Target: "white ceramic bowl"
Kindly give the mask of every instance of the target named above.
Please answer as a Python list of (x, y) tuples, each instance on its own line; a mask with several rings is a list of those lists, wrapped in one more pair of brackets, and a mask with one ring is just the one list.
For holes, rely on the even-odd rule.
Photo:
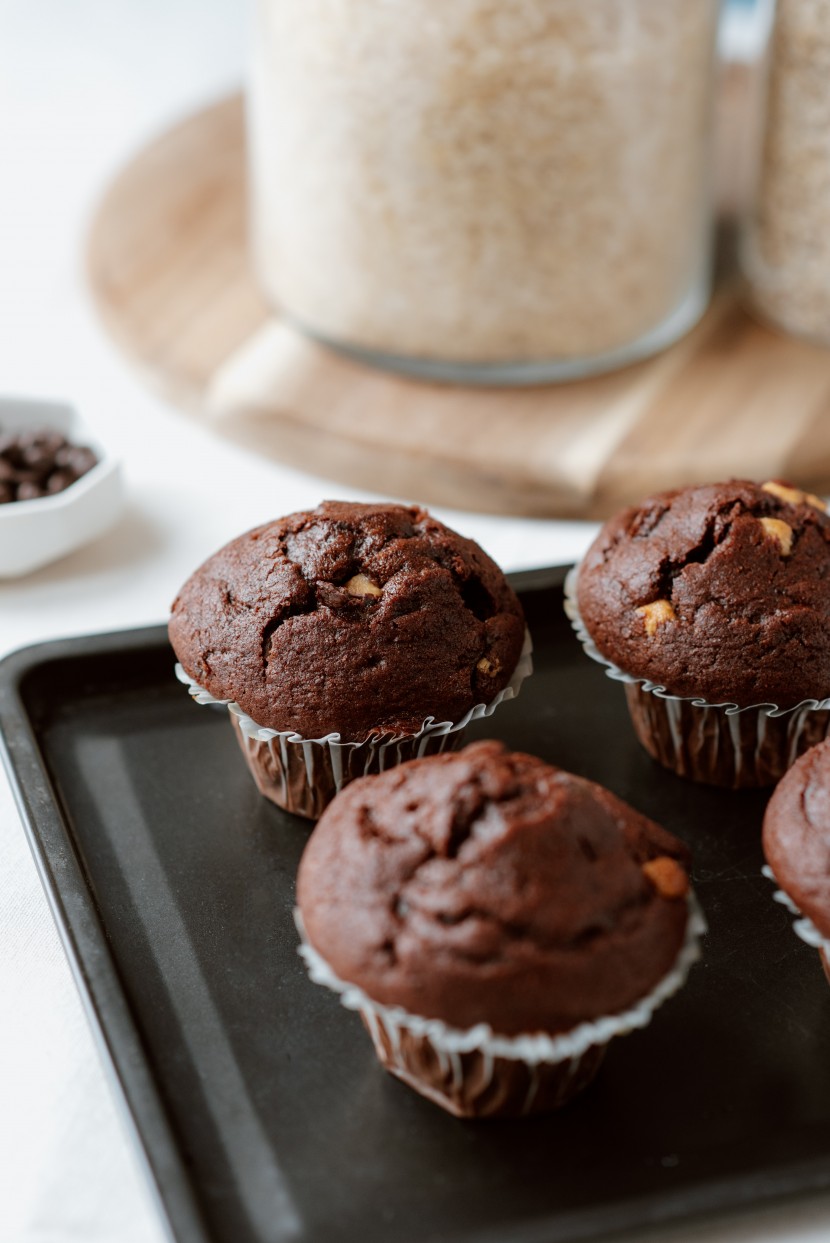
[(0, 505), (0, 578), (24, 575), (63, 556), (104, 533), (122, 513), (124, 499), (120, 465), (103, 447), (85, 425), (73, 407), (62, 403), (24, 399), (0, 398), (0, 432), (14, 432), (44, 427), (58, 431), (75, 444), (89, 446), (99, 458), (96, 466), (65, 490), (52, 496)]

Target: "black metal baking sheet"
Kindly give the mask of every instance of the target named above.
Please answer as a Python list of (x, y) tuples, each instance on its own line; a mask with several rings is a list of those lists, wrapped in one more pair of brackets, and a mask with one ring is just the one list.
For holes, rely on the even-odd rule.
[(830, 1186), (830, 994), (816, 954), (798, 941), (760, 872), (759, 828), (765, 797), (698, 788), (659, 770), (636, 745), (628, 726), (621, 689), (584, 657), (563, 617), (559, 586), (523, 595), (535, 643), (536, 672), (515, 701), (472, 730), (470, 736), (494, 736), (601, 782), (685, 838), (694, 849), (696, 885), (712, 929), (686, 989), (662, 1008), (648, 1028), (614, 1043), (595, 1085), (558, 1115), (518, 1122), (459, 1123), (381, 1071), (358, 1018), (304, 976), (291, 917), (295, 870), (310, 828), (263, 801), (253, 787), (223, 712), (194, 705), (172, 675), (172, 657), (161, 628), (48, 644), (13, 655), (0, 668), (0, 724), (23, 815), (61, 931), (132, 1115), (175, 1237), (182, 1243), (275, 1243), (294, 1238), (315, 1243), (560, 1243)]

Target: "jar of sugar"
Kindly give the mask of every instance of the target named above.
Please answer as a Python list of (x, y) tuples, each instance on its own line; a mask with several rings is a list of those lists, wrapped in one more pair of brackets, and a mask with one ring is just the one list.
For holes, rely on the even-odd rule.
[(709, 297), (711, 233), (711, 117), (718, 0), (318, 0), (258, 0), (249, 102), (253, 250), (258, 274), (268, 294), (288, 317), (313, 335), (369, 361), (436, 378), (473, 382), (519, 383), (574, 378), (640, 359), (673, 341), (699, 319)]
[(787, 332), (830, 345), (830, 0), (778, 0), (770, 50), (765, 129), (758, 174), (757, 193), (742, 237), (741, 260), (751, 305), (761, 316)]

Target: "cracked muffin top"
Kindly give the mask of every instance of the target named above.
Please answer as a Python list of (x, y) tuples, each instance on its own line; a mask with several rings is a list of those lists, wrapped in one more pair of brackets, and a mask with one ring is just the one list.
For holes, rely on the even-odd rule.
[(824, 938), (830, 938), (830, 741), (826, 741), (806, 751), (788, 771), (776, 787), (765, 813), (763, 831), (764, 854), (780, 888), (787, 893), (802, 913), (810, 919)]
[(525, 626), (521, 605), (500, 569), (475, 542), (462, 537), (417, 507), (329, 501), (312, 511), (289, 515), (239, 536), (206, 561), (187, 581), (174, 602), (169, 627), (170, 641), (185, 672), (217, 698), (235, 700), (260, 726), (295, 731), (309, 740), (337, 731), (344, 740), (359, 741), (373, 735), (417, 733), (427, 717), (457, 722), (475, 704), (490, 702), (509, 682), (521, 653)]
[(478, 742), (459, 752), (420, 759), (350, 784), (326, 810), (304, 852), (298, 876), (298, 904), (309, 941), (340, 978), (363, 989), (370, 999), (464, 1029), (485, 1021), (500, 1035), (568, 1030), (580, 1022), (621, 1011), (646, 996), (673, 965), (683, 943), (688, 915), (688, 854), (685, 845), (600, 786), (492, 742)]
[(762, 484), (737, 479), (726, 483), (696, 486), (657, 495), (607, 521), (590, 548), (579, 570), (577, 597), (582, 620), (600, 652), (627, 673), (656, 682), (673, 694), (747, 706), (768, 703), (790, 708), (807, 698), (819, 699), (830, 695), (830, 520), (821, 499), (775, 480)]

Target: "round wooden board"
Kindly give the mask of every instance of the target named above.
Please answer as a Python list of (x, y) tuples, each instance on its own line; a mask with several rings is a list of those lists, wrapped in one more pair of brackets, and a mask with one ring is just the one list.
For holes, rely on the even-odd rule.
[(344, 482), (437, 504), (521, 515), (600, 517), (650, 491), (696, 480), (737, 475), (790, 478), (815, 491), (830, 491), (830, 353), (778, 335), (748, 318), (727, 283), (696, 331), (657, 358), (591, 381), (527, 389), (469, 388), (421, 382), (370, 369), (304, 338), (269, 309), (251, 273), (246, 244), (245, 143), (242, 99), (235, 95), (182, 122), (137, 155), (108, 190), (93, 222), (88, 245), (89, 275), (94, 298), (113, 336), (153, 383), (182, 407), (223, 434), (273, 457)]

